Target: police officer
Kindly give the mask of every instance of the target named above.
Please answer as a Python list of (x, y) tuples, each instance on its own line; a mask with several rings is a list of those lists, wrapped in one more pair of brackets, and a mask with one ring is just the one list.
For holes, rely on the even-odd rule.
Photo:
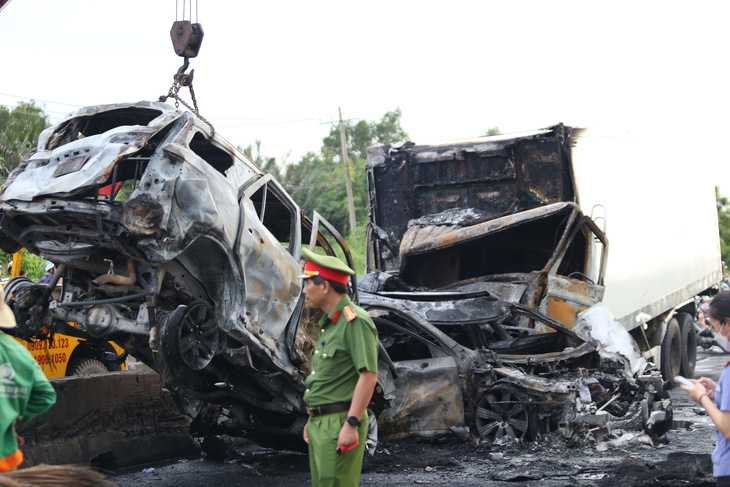
[(310, 417), (303, 433), (304, 440), (309, 446), (310, 465), (313, 487), (355, 487), (359, 484), (368, 426), (367, 408), (377, 381), (378, 340), (376, 327), (366, 312), (352, 302), (347, 294), (347, 278), (356, 273), (335, 257), (318, 255), (304, 248), (301, 255), (306, 261), (303, 273), (305, 298), (310, 307), (323, 310), (326, 315), (319, 321), (320, 333), (312, 353), (311, 372), (305, 381), (306, 389), (304, 397)]

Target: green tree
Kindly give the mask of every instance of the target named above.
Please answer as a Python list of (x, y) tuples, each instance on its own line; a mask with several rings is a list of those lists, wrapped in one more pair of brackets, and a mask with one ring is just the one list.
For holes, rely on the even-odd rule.
[(721, 257), (724, 262), (730, 264), (730, 201), (727, 197), (720, 195), (719, 188), (716, 187), (716, 196), (718, 216), (719, 230), (721, 249)]
[(28, 102), (21, 102), (13, 109), (0, 105), (0, 181), (4, 182), (9, 174), (21, 161), (25, 155), (35, 148), (38, 137), (42, 131), (50, 125), (48, 118), (43, 109), (33, 101)]
[(501, 135), (502, 133), (498, 126), (493, 126), (495, 127), (490, 128), (485, 132), (481, 135), (486, 136)]
[[(369, 146), (381, 144), (389, 144), (395, 142), (407, 140), (409, 136), (401, 126), (400, 119), (402, 115), (401, 108), (397, 108), (393, 111), (388, 112), (378, 121), (369, 122), (362, 120), (357, 122), (349, 121), (344, 122), (347, 141), (348, 155), (352, 160), (366, 157), (366, 150)], [(323, 139), (323, 148), (331, 151), (340, 159), (341, 147), (339, 126), (333, 126), (328, 136)]]
[[(254, 144), (249, 145), (243, 149), (239, 146), (238, 149), (242, 152), (260, 168), (264, 171), (273, 175), (276, 180), (281, 180), (281, 174), (275, 158), (271, 157), (266, 157), (261, 154), (260, 145), (261, 147), (261, 141), (257, 139)], [(256, 152), (255, 157), (253, 152), (255, 147)]]
[[(341, 160), (340, 133), (338, 126), (333, 126), (328, 135), (323, 140), (323, 144), (319, 153), (309, 152), (298, 162), (287, 167), (284, 177), (280, 179), (291, 196), (310, 217), (315, 210), (321, 214), (343, 234), (348, 222), (348, 208), (346, 192), (344, 166)], [(367, 220), (368, 203), (365, 160), (367, 147), (378, 144), (385, 144), (408, 139), (408, 135), (400, 125), (401, 109), (397, 109), (386, 113), (380, 120), (371, 122), (362, 120), (357, 122), (349, 121), (345, 123), (345, 131), (347, 138), (348, 154), (351, 164), (351, 174), (356, 216), (359, 225)]]

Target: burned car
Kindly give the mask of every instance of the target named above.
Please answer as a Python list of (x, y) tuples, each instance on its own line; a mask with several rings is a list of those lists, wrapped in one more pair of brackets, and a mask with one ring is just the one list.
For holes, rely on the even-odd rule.
[[(162, 374), (166, 385), (201, 430), (210, 425), (229, 432), (245, 432), (272, 441), (300, 434), (306, 417), (302, 396), (306, 368), (306, 316), (299, 278), (301, 242), (315, 235), (314, 242), (331, 254), (330, 240), (340, 238), (333, 228), (327, 240), (278, 183), (192, 114), (156, 101), (86, 107), (40, 134), (37, 150), (9, 176), (0, 200), (0, 247), (11, 253), (22, 247), (55, 263), (58, 269), (50, 286), (36, 285), (27, 280), (10, 281), (5, 290), (19, 324), (13, 333), (28, 340), (49, 339), (57, 332), (93, 340), (113, 340), (128, 352)], [(50, 291), (62, 281), (61, 298), (51, 300)], [(316, 227), (330, 228), (327, 222), (316, 218)], [(224, 412), (227, 421), (217, 421)]]
[[(161, 374), (167, 389), (190, 417), (195, 434), (245, 435), (265, 445), (292, 447), (292, 438), (299, 438), (307, 416), (302, 397), (318, 315), (306, 306), (299, 279), (302, 241), (333, 256), (337, 246), (352, 268), (348, 247), (337, 231), (316, 213), (310, 221), (282, 187), (193, 114), (156, 101), (85, 107), (42, 133), (36, 150), (9, 176), (0, 199), (0, 248), (10, 253), (23, 247), (55, 263), (58, 268), (50, 287), (16, 279), (6, 284), (6, 297), (17, 318), (16, 336), (31, 340), (50, 339), (57, 333), (114, 342)], [(565, 433), (629, 423), (659, 433), (669, 420), (669, 405), (661, 395), (654, 374), (628, 370), (624, 359), (602, 355), (599, 342), (570, 328), (578, 311), (600, 300), (600, 253), (588, 253), (588, 242), (603, 238), (600, 230), (568, 201), (529, 205), (530, 214), (505, 213), (496, 218), (467, 209), (440, 212), (419, 210), (421, 219), (396, 237), (378, 217), (369, 228), (371, 273), (352, 282), (353, 299), (371, 312), (381, 340), (378, 384), (373, 398), (368, 451), (372, 454), (377, 431), (392, 436), (439, 434), (469, 425), (488, 442), (504, 437), (526, 438), (557, 429)], [(545, 309), (538, 301), (537, 283), (550, 282)], [(572, 299), (576, 288), (592, 290), (589, 301)], [(61, 295), (53, 300), (50, 290), (60, 283)], [(556, 317), (556, 310), (572, 320)], [(455, 213), (464, 224), (454, 224)]]
[[(663, 388), (661, 376), (653, 365), (642, 360), (628, 333), (598, 305), (579, 315), (580, 333), (541, 313), (523, 305), (501, 301), (486, 291), (363, 291), (373, 283), (367, 275), (361, 282), (360, 304), (368, 310), (376, 325), (384, 350), (380, 357), (388, 365), (381, 383), (394, 400), (378, 417), (378, 429), (382, 437), (401, 437), (411, 435), (434, 436), (471, 427), (481, 441), (491, 443), (514, 439), (534, 439), (545, 433), (558, 432), (566, 437), (591, 441), (602, 438), (616, 430), (645, 431), (653, 436), (662, 436), (672, 424), (672, 404)], [(597, 319), (603, 327), (611, 326), (612, 340), (600, 341), (589, 332)], [(549, 333), (534, 331), (538, 327), (549, 329)]]

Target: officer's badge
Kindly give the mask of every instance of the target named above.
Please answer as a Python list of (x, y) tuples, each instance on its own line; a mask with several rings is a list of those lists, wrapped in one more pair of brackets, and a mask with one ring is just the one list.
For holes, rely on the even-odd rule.
[(357, 318), (357, 314), (354, 311), (350, 306), (343, 307), (343, 311), (348, 322), (350, 322)]

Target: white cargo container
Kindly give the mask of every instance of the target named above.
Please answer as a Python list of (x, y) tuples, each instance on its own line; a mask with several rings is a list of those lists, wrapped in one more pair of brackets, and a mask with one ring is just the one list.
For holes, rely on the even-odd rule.
[(632, 334), (647, 357), (661, 365), (664, 376), (675, 375), (681, 368), (682, 374), (693, 375), (696, 352), (696, 338), (693, 325), (694, 297), (721, 281), (722, 273), (714, 182), (705, 168), (711, 157), (707, 145), (680, 134), (622, 134), (594, 129), (574, 129), (571, 136), (571, 154), (578, 202), (584, 213), (593, 217), (605, 231), (610, 243), (606, 268), (604, 304)]
[(695, 296), (709, 291), (720, 282), (722, 269), (713, 179), (705, 168), (713, 155), (709, 144), (696, 137), (664, 133), (632, 133), (556, 126), (548, 129), (447, 143), (421, 145), (408, 143), (368, 148), (368, 183), (371, 201), (367, 268), (397, 275), (408, 285), (422, 290), (472, 282), (502, 299), (535, 308), (571, 327), (578, 313), (601, 301), (633, 336), (646, 358), (660, 365), (666, 380), (680, 373), (692, 377), (696, 358)]

